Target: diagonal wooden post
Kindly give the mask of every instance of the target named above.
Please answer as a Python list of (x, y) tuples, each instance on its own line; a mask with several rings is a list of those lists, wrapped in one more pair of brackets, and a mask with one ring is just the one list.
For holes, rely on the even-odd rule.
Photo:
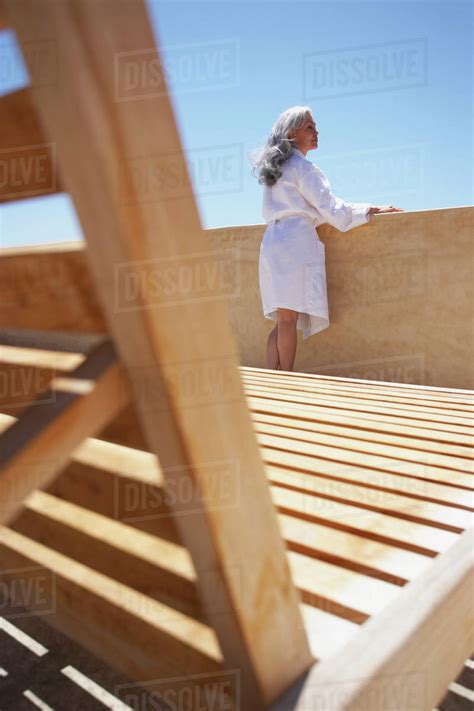
[(175, 518), (196, 567), (204, 609), (217, 634), (227, 666), (241, 672), (242, 708), (262, 710), (313, 663), (300, 614), (298, 595), (293, 584), (239, 374), (236, 345), (230, 328), (226, 298), (239, 292), (238, 273), (225, 274), (202, 229), (167, 90), (164, 72), (142, 0), (13, 0), (6, 5), (22, 46), (39, 40), (52, 39), (57, 55), (57, 75), (48, 83), (33, 83), (33, 95), (47, 134), (55, 144), (62, 180), (73, 198), (86, 239), (91, 271), (119, 355), (127, 370), (135, 403), (150, 449), (158, 455), (173, 502)]
[(10, 522), (21, 509), (23, 502), (31, 492), (52, 482), (70, 458), (73, 451), (85, 438), (101, 431), (128, 403), (127, 385), (122, 372), (122, 365), (118, 363), (111, 342), (104, 340), (92, 348), (82, 364), (66, 376), (53, 378), (50, 389), (43, 393), (26, 408), (17, 421), (0, 434), (0, 525)]

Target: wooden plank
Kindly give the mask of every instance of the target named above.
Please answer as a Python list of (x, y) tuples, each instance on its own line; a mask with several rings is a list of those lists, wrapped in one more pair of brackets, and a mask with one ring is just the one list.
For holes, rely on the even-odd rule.
[[(423, 407), (419, 405), (406, 405), (402, 402), (396, 404), (392, 402), (389, 411), (392, 417), (414, 425), (424, 426), (445, 427), (450, 431), (463, 433), (472, 437), (473, 433), (474, 420), (471, 410), (459, 412), (432, 407)], [(379, 400), (364, 400), (361, 395), (350, 397), (334, 394), (328, 395), (320, 394), (317, 400), (319, 407), (340, 407), (352, 412), (361, 412), (373, 415), (379, 415), (387, 411), (387, 404)], [(247, 384), (246, 391), (250, 397), (270, 397), (280, 402), (286, 402), (294, 404), (309, 405), (314, 404), (314, 396), (309, 393), (301, 394), (275, 392), (272, 388), (252, 385)]]
[(450, 446), (454, 445), (464, 457), (465, 448), (472, 448), (472, 434), (469, 428), (444, 424), (441, 430), (438, 423), (404, 417), (404, 418), (393, 416), (387, 410), (376, 413), (368, 413), (362, 408), (357, 409), (345, 408), (344, 403), (339, 407), (329, 405), (323, 408), (315, 404), (293, 404), (276, 397), (269, 398), (248, 396), (247, 401), (250, 409), (255, 412), (284, 416), (291, 416), (297, 419), (305, 419), (314, 422), (331, 423), (362, 430), (366, 434), (388, 432), (389, 434), (425, 440), (430, 446), (434, 443), (441, 443)]
[[(0, 406), (3, 413), (10, 414), (18, 416), (22, 409), (43, 396), (48, 397), (47, 392), (50, 386), (50, 382), (54, 378), (58, 371), (49, 364), (45, 367), (32, 367), (21, 362), (15, 362), (16, 354), (10, 353), (11, 359), (8, 363), (3, 358), (5, 348), (0, 345), (0, 381), (2, 385), (0, 393)], [(41, 359), (41, 353), (38, 358)]]
[[(380, 446), (382, 450), (386, 444), (399, 450), (408, 449), (416, 457), (434, 455), (446, 455), (449, 459), (453, 458), (470, 461), (474, 458), (474, 446), (457, 444), (454, 438), (449, 442), (443, 442), (433, 439), (427, 439), (426, 435), (430, 433), (423, 430), (419, 431), (419, 437), (411, 436), (406, 431), (398, 433), (395, 428), (384, 427), (380, 432), (368, 426), (366, 430), (356, 418), (344, 418), (340, 425), (335, 417), (326, 423), (321, 418), (301, 417), (297, 411), (291, 410), (286, 414), (279, 409), (279, 413), (252, 411), (252, 419), (254, 423), (262, 423), (297, 429), (302, 436), (306, 437), (308, 433), (313, 433), (321, 434), (324, 440), (325, 435), (333, 435), (342, 441), (347, 439), (349, 443), (354, 442), (354, 447)], [(455, 468), (451, 463), (450, 468)]]
[[(163, 692), (163, 686), (168, 678), (175, 677), (171, 688), (178, 690), (183, 682), (196, 675), (203, 675), (193, 681), (192, 687), (195, 692), (222, 672), (222, 656), (214, 631), (201, 622), (120, 583), (7, 527), (0, 527), (0, 557), (3, 583), (10, 590), (21, 590), (29, 570), (40, 583), (40, 611), (47, 612), (47, 622), (89, 649), (100, 658), (132, 679), (138, 681), (150, 682), (149, 689)], [(18, 595), (13, 602), (34, 610), (38, 595)], [(233, 701), (222, 698), (222, 707), (235, 708)], [(199, 703), (204, 703), (202, 696), (197, 696)]]
[(104, 339), (104, 335), (73, 334), (52, 332), (47, 333), (33, 331), (0, 329), (0, 406), (3, 413), (18, 416), (21, 409), (47, 391), (51, 381), (56, 375), (67, 373), (76, 368), (84, 361), (87, 353)]
[(272, 498), (279, 512), (303, 520), (330, 526), (339, 530), (361, 535), (388, 545), (393, 545), (423, 555), (433, 557), (453, 544), (457, 537), (456, 533), (444, 531), (425, 524), (411, 522), (377, 512), (371, 512), (349, 504), (320, 498), (314, 495), (290, 490), (272, 485)]
[(335, 529), (331, 527), (304, 520), (285, 514), (280, 514), (278, 518), (283, 536), (290, 550), (298, 552), (310, 557), (327, 561), (339, 566), (400, 586), (413, 579), (432, 564), (431, 557), (405, 550), (397, 545), (390, 545), (369, 539), (364, 536)]
[[(157, 536), (142, 532), (76, 505), (42, 492), (35, 492), (27, 498), (23, 510), (11, 527), (18, 532), (162, 603), (204, 622), (204, 618), (197, 594), (196, 575), (188, 553), (181, 545), (168, 542)], [(310, 616), (310, 622), (314, 622), (323, 623), (326, 630), (350, 627), (367, 619), (370, 614), (382, 609), (397, 594), (393, 586), (373, 580), (364, 579), (360, 574), (342, 570), (325, 562), (309, 560), (298, 554), (289, 553), (289, 562), (296, 581), (300, 581), (304, 608), (312, 607), (318, 614)], [(318, 652), (318, 658), (329, 656), (334, 640), (320, 637), (308, 623), (305, 628), (313, 638), (312, 645)]]
[(350, 483), (333, 478), (309, 476), (304, 472), (268, 465), (266, 469), (268, 478), (271, 483), (290, 492), (307, 493), (317, 496), (324, 510), (324, 501), (342, 503), (346, 505), (355, 504), (359, 510), (373, 511), (389, 515), (397, 520), (405, 520), (458, 533), (471, 526), (473, 522), (473, 513), (464, 506), (447, 505), (433, 502), (428, 498), (410, 496), (405, 494), (402, 489), (398, 491), (382, 488), (360, 485), (357, 479)]
[(0, 435), (1, 452), (0, 457), (0, 522), (9, 522), (20, 509), (26, 496), (35, 489), (48, 484), (67, 462), (76, 446), (86, 437), (99, 431), (110, 418), (123, 408), (128, 399), (128, 392), (121, 368), (117, 362), (111, 342), (106, 341), (94, 349), (85, 361), (68, 378), (56, 378), (51, 382), (52, 387), (41, 397), (38, 404), (32, 403), (17, 420)]
[(336, 392), (359, 397), (377, 398), (386, 401), (414, 401), (429, 404), (439, 403), (451, 406), (457, 405), (473, 407), (474, 403), (473, 391), (453, 388), (437, 388), (433, 386), (415, 385), (394, 382), (361, 380), (354, 378), (337, 378), (320, 374), (308, 374), (304, 373), (275, 371), (268, 369), (258, 369), (242, 366), (242, 376), (245, 383), (253, 384), (268, 385), (275, 389), (281, 389), (286, 391), (303, 392), (315, 394), (327, 392), (332, 393)]
[[(139, 415), (151, 450), (159, 456), (167, 481), (188, 480), (198, 506), (179, 500), (174, 509), (189, 514), (175, 517), (183, 540), (191, 553), (196, 569), (214, 568), (222, 600), (216, 607), (215, 585), (198, 580), (206, 614), (218, 635), (227, 665), (240, 669), (242, 681), (242, 705), (249, 709), (260, 709), (277, 696), (295, 677), (313, 664), (274, 509), (239, 378), (237, 353), (221, 282), (195, 283), (190, 294), (178, 293), (175, 302), (155, 294), (145, 284), (166, 266), (178, 269), (192, 263), (204, 274), (216, 266), (215, 255), (202, 230), (165, 83), (161, 94), (144, 97), (124, 95), (120, 59), (136, 62), (136, 51), (154, 47), (154, 39), (143, 2), (67, 2), (17, 0), (8, 3), (8, 10), (22, 47), (50, 27), (56, 27), (58, 60), (61, 65), (61, 87), (33, 87), (35, 101), (44, 124), (57, 143), (60, 168), (75, 204), (87, 242), (94, 281), (113, 337), (130, 378)], [(170, 159), (184, 179), (177, 194), (160, 193), (158, 200), (145, 200), (133, 178), (134, 161), (145, 156), (160, 162)], [(209, 469), (223, 467), (235, 492), (234, 503), (223, 512), (222, 494), (213, 488)], [(121, 279), (138, 280), (137, 298), (127, 302)], [(189, 377), (195, 383), (207, 382), (203, 389), (188, 391)], [(147, 59), (160, 63), (158, 52), (150, 48)], [(104, 22), (108, 28), (105, 43), (103, 31)], [(78, 66), (81, 70), (81, 82), (77, 81)]]
[[(390, 418), (389, 407), (383, 417), (369, 418), (365, 415), (348, 416), (343, 408), (321, 408), (314, 410), (310, 407), (293, 407), (289, 405), (282, 407), (275, 401), (249, 397), (248, 402), (256, 431), (285, 433), (292, 439), (303, 439), (308, 442), (315, 441), (321, 444), (340, 444), (341, 449), (353, 449), (363, 452), (392, 455), (394, 459), (402, 460), (408, 457), (414, 461), (431, 463), (450, 469), (472, 472), (472, 461), (474, 457), (473, 439), (471, 435), (441, 431), (435, 428), (413, 427), (402, 424), (399, 418)], [(127, 408), (107, 427), (102, 436), (108, 440), (120, 444), (145, 449), (147, 445), (137, 424), (137, 417), (133, 408)], [(320, 375), (309, 375), (309, 382), (319, 382)], [(240, 366), (238, 371), (244, 375), (246, 368)], [(242, 381), (245, 389), (245, 374)]]
[(255, 414), (252, 419), (257, 432), (264, 434), (276, 435), (289, 442), (301, 440), (309, 444), (315, 443), (338, 450), (352, 450), (363, 454), (385, 456), (400, 461), (409, 460), (445, 469), (463, 472), (470, 474), (474, 473), (474, 446), (470, 452), (472, 456), (459, 457), (449, 453), (418, 448), (424, 444), (414, 438), (400, 439), (397, 444), (390, 442), (390, 438), (363, 439), (357, 430), (350, 432), (341, 428), (337, 429), (330, 426), (323, 426), (318, 430), (302, 427), (300, 422), (292, 422), (290, 418), (283, 423), (281, 419)]
[(164, 490), (165, 481), (162, 470), (155, 455), (89, 437), (75, 450), (74, 455), (66, 468), (51, 484), (48, 489), (51, 494), (138, 529), (161, 537), (172, 542), (182, 544), (173, 518), (170, 499), (176, 496), (179, 490)]
[[(119, 491), (121, 482), (103, 478), (107, 471), (96, 469), (90, 486), (82, 475), (76, 480), (74, 489), (66, 490), (75, 502), (80, 501), (80, 506), (62, 503), (55, 497), (30, 496), (26, 503), (28, 511), (23, 512), (13, 525), (16, 530), (76, 559), (144, 592), (144, 587), (152, 585), (139, 574), (143, 564), (138, 560), (131, 565), (130, 554), (147, 558), (151, 550), (151, 559), (157, 568), (155, 577), (165, 569), (175, 576), (184, 576), (187, 581), (193, 580), (192, 569), (187, 562), (178, 537), (170, 538), (174, 544), (170, 550), (164, 539), (156, 540), (162, 533), (162, 523), (170, 513), (167, 507), (157, 507), (152, 504), (167, 501), (163, 489), (152, 490), (156, 465), (150, 462), (147, 470), (145, 455), (127, 457), (121, 448), (96, 440), (90, 439), (74, 453), (84, 461), (92, 456), (96, 445), (104, 460), (108, 449), (120, 449), (120, 452), (111, 452), (106, 465), (110, 469), (115, 469), (115, 479), (123, 479), (129, 489), (136, 483), (135, 492), (140, 492), (140, 497), (149, 501), (149, 509), (143, 503), (140, 511), (132, 510), (132, 518), (125, 517), (123, 523), (108, 520), (107, 516), (119, 519), (123, 514)], [(322, 560), (297, 553), (289, 552), (288, 557), (295, 581), (306, 603), (313, 606), (320, 606), (323, 611), (360, 623), (385, 606), (397, 594), (398, 586)], [(144, 525), (137, 514), (142, 514), (147, 524), (146, 532), (154, 534), (143, 539), (148, 543), (148, 552), (140, 534), (135, 541), (133, 529)], [(52, 486), (50, 490), (65, 492), (61, 483), (66, 478), (63, 473)], [(180, 599), (183, 582), (173, 585), (173, 601)], [(149, 482), (150, 490), (145, 498), (138, 486), (140, 480)], [(180, 604), (190, 606), (189, 594), (185, 594)], [(319, 653), (325, 649), (324, 640), (318, 640)], [(91, 506), (102, 515), (95, 517), (88, 510)], [(168, 550), (177, 551), (175, 559), (168, 557)], [(163, 474), (158, 470), (158, 476), (164, 484)], [(132, 461), (136, 464), (131, 474)], [(160, 593), (157, 581), (156, 592)], [(333, 548), (330, 541), (327, 548)]]
[(312, 558), (304, 554), (289, 550), (288, 555), (293, 578), (301, 593), (303, 601), (309, 605), (360, 625), (364, 623), (373, 615), (379, 614), (387, 605), (397, 597), (400, 592), (400, 587), (389, 582), (375, 578), (371, 578), (360, 572), (342, 567), (333, 562)]
[[(344, 438), (343, 448), (351, 448), (351, 442), (356, 449), (392, 453), (399, 458), (406, 450), (419, 461), (436, 461), (445, 466), (456, 469), (468, 462), (472, 465), (474, 454), (472, 436), (438, 430), (434, 427), (428, 429), (424, 426), (415, 428), (400, 422), (399, 418), (391, 418), (388, 409), (384, 415), (377, 417), (369, 417), (360, 413), (349, 416), (343, 408), (329, 408), (293, 407), (289, 405), (282, 407), (275, 401), (249, 397), (247, 401), (254, 424), (261, 423), (270, 423), (282, 426), (285, 430), (290, 427), (300, 431), (301, 435), (311, 441), (311, 435), (324, 443), (324, 433), (333, 434), (340, 440)], [(137, 425), (137, 414), (131, 408), (124, 411), (104, 432), (104, 438), (117, 443), (144, 449), (147, 446)], [(316, 379), (320, 376), (311, 376)]]
[[(451, 399), (459, 396), (463, 399), (467, 398), (471, 400), (473, 391), (471, 389), (451, 388), (435, 386), (421, 385), (409, 383), (397, 383), (339, 376), (318, 374), (318, 378), (322, 380), (326, 383), (339, 383), (347, 387), (352, 387), (357, 390), (362, 386), (366, 385), (372, 388), (379, 388), (381, 392), (389, 390), (392, 392), (405, 392), (416, 393), (417, 391), (443, 395)], [(309, 381), (314, 377), (314, 373), (291, 372), (285, 371), (285, 376), (292, 380), (303, 381), (307, 379)], [(245, 366), (244, 368), (246, 373), (255, 373), (259, 374), (265, 372), (260, 368)], [(268, 374), (273, 373), (279, 375), (281, 371), (275, 371), (267, 370)]]
[(269, 448), (265, 448), (263, 455), (267, 463), (286, 469), (304, 472), (310, 476), (322, 477), (329, 480), (356, 484), (395, 493), (401, 493), (412, 497), (446, 505), (452, 505), (463, 508), (468, 511), (472, 511), (473, 505), (473, 495), (470, 488), (437, 482), (421, 476), (404, 476), (403, 467), (399, 472), (365, 468), (365, 467), (302, 454)]
[(64, 374), (79, 366), (84, 361), (85, 357), (82, 353), (60, 353), (36, 349), (19, 348), (11, 346), (0, 345), (0, 380), (1, 384), (0, 399), (0, 406), (3, 413), (10, 414), (18, 416), (20, 410), (47, 393), (52, 379), (59, 374)]
[(141, 531), (44, 492), (37, 491), (27, 497), (23, 509), (9, 527), (22, 534), (150, 597), (204, 622), (204, 618), (197, 592), (196, 576), (189, 553), (183, 546)]
[[(164, 656), (161, 649), (167, 648), (166, 634), (175, 635), (174, 625), (160, 623), (176, 621), (178, 630), (186, 618), (176, 615), (177, 597), (168, 605), (155, 606), (153, 600), (141, 595), (136, 595), (126, 587), (116, 585), (125, 570), (119, 555), (122, 548), (110, 552), (120, 566), (114, 570), (113, 583), (108, 576), (94, 574), (94, 570), (65, 555), (54, 556), (54, 551), (66, 547), (68, 542), (74, 544), (71, 535), (66, 540), (66, 545), (56, 536), (48, 551), (48, 557), (44, 559), (45, 548), (23, 534), (21, 538), (9, 539), (3, 542), (0, 530), (0, 561), (10, 569), (2, 580), (5, 585), (15, 580), (17, 586), (21, 584), (22, 566), (26, 563), (41, 579), (41, 604), (50, 608), (54, 615), (47, 618), (52, 624), (94, 650), (101, 657), (108, 644), (117, 644), (119, 652), (112, 665), (130, 675), (137, 667), (131, 667), (130, 658), (139, 658), (145, 648), (151, 664), (156, 664), (155, 677), (162, 673)], [(343, 604), (347, 598), (346, 588), (354, 591), (352, 597), (358, 594), (362, 609), (381, 610), (399, 590), (378, 581), (369, 581), (369, 586), (357, 579), (357, 574), (347, 571), (332, 570), (333, 566), (319, 561), (309, 561), (309, 568), (313, 579), (308, 583), (308, 561), (298, 561), (299, 555), (289, 553), (292, 572), (302, 580), (304, 597), (311, 601), (300, 605), (312, 652), (317, 659), (323, 659), (333, 654), (358, 632), (359, 624), (350, 619), (366, 619), (367, 615), (350, 610)], [(196, 627), (190, 618), (188, 632), (191, 645), (188, 653), (184, 647), (173, 657), (176, 647), (171, 649), (172, 657), (167, 663), (166, 677), (171, 672), (170, 664), (175, 666), (180, 676), (201, 670), (205, 658), (197, 656), (192, 641), (198, 632), (207, 630), (204, 625)], [(158, 555), (155, 565), (166, 565), (189, 581), (192, 576), (192, 568), (186, 574), (187, 564), (183, 559), (180, 566), (174, 557)], [(99, 624), (101, 614), (113, 618), (112, 639), (99, 644), (101, 637), (94, 634), (94, 626)], [(216, 656), (214, 640), (210, 636), (207, 643), (201, 632), (199, 648), (211, 660)], [(126, 619), (129, 614), (138, 616), (138, 637), (133, 635), (128, 639), (122, 636), (130, 623), (136, 630), (136, 619)], [(28, 506), (47, 512), (35, 494), (28, 497)], [(142, 621), (149, 610), (152, 616), (151, 623), (144, 640)], [(130, 535), (122, 541), (126, 546), (131, 542), (131, 550), (142, 542), (140, 538), (134, 541)], [(41, 527), (42, 538), (53, 535), (53, 529)], [(84, 598), (93, 601), (85, 608), (78, 602)], [(24, 519), (20, 527), (34, 525), (34, 521)], [(14, 557), (15, 547), (27, 559)], [(45, 580), (54, 580), (54, 588), (44, 584)], [(231, 709), (225, 698), (220, 708)], [(51, 564), (50, 551), (59, 570)], [(44, 593), (53, 592), (49, 599), (44, 600)], [(320, 594), (335, 595), (334, 601)], [(172, 688), (177, 689), (179, 681), (173, 680)], [(94, 529), (89, 529), (90, 537), (94, 536)], [(42, 569), (43, 562), (52, 567)], [(87, 548), (93, 543), (93, 539), (87, 541)], [(76, 595), (76, 582), (81, 588)], [(129, 602), (124, 611), (123, 601)], [(69, 524), (74, 527), (74, 521), (70, 518)], [(81, 549), (80, 553), (83, 558), (86, 552)], [(337, 616), (341, 610), (346, 616)], [(69, 585), (73, 595), (67, 593)], [(157, 678), (157, 691), (161, 687)], [(208, 707), (203, 699), (203, 709)], [(212, 670), (208, 678), (212, 682)], [(147, 593), (153, 592), (148, 585)]]
[[(79, 447), (65, 470), (50, 486), (50, 491), (56, 495), (103, 514), (124, 521), (144, 530), (149, 530), (148, 524), (149, 518), (159, 518), (161, 536), (174, 541), (179, 540), (164, 496), (152, 490), (162, 485), (162, 474), (154, 455), (96, 439), (90, 438)], [(376, 522), (386, 531), (388, 521), (393, 520), (388, 530), (398, 525), (400, 518), (402, 524), (398, 532), (403, 537), (403, 521), (412, 521), (418, 525), (407, 530), (406, 541), (409, 537), (420, 545), (426, 535), (426, 526), (430, 527), (429, 545), (442, 550), (448, 541), (445, 537), (438, 538), (437, 533), (445, 531), (458, 534), (472, 525), (473, 514), (464, 507), (448, 506), (382, 489), (374, 489), (337, 480), (309, 476), (302, 472), (267, 465), (267, 475), (274, 491), (283, 488), (288, 492), (287, 506), (293, 492), (314, 496), (315, 503), (301, 503), (300, 509), (311, 515), (321, 511), (326, 518), (337, 520), (340, 516), (351, 524), (356, 515), (352, 503), (363, 521), (366, 512), (385, 514)], [(367, 528), (375, 529), (374, 525), (367, 524)], [(141, 482), (142, 494), (138, 493)]]
[(300, 711), (311, 708), (330, 708), (334, 711), (374, 711), (393, 703), (394, 707), (419, 711), (431, 711), (444, 695), (446, 689), (474, 648), (474, 599), (472, 593), (474, 582), (474, 531), (470, 529), (460, 536), (457, 542), (434, 560), (426, 572), (404, 588), (396, 599), (375, 617), (368, 621), (339, 654), (318, 664), (271, 707), (271, 711)]
[[(75, 451), (73, 460), (66, 471), (51, 486), (50, 492), (132, 525), (156, 519), (165, 523), (170, 515), (170, 508), (167, 504), (177, 492), (164, 490), (165, 479), (157, 461), (150, 454), (90, 438)], [(319, 538), (324, 551), (344, 551), (343, 555), (351, 555), (351, 546), (341, 547), (336, 541), (358, 541), (356, 556), (361, 564), (364, 559), (363, 546), (359, 540), (359, 535), (384, 544), (379, 547), (370, 545), (370, 559), (376, 564), (376, 550), (380, 550), (380, 561), (387, 561), (390, 550), (400, 556), (400, 560), (412, 561), (411, 569), (424, 565), (420, 556), (432, 557), (453, 543), (458, 535), (424, 524), (400, 520), (384, 513), (371, 512), (343, 503), (321, 499), (316, 496), (272, 486), (272, 499), (284, 516), (279, 517), (280, 522), (292, 516), (301, 532), (285, 538), (286, 542), (297, 541), (304, 543), (318, 538), (313, 532), (320, 529), (310, 524), (317, 523), (355, 535), (346, 537), (330, 531)], [(393, 547), (419, 554), (406, 556), (402, 550), (398, 553)], [(392, 574), (400, 574), (400, 570), (393, 569)], [(171, 540), (180, 540), (174, 535)]]
[(56, 149), (55, 144), (47, 139), (38, 118), (29, 87), (0, 96), (0, 121), (2, 128), (0, 135), (0, 162), (2, 166), (2, 178), (0, 182), (0, 203), (28, 198), (54, 194), (63, 190), (58, 175)]
[(291, 380), (285, 380), (284, 375), (275, 378), (277, 382), (273, 383), (264, 377), (250, 376), (243, 371), (243, 379), (248, 387), (256, 387), (260, 389), (266, 389), (269, 395), (275, 390), (290, 397), (294, 395), (308, 395), (325, 398), (329, 396), (344, 397), (357, 400), (366, 400), (371, 403), (379, 403), (390, 404), (397, 409), (396, 405), (407, 405), (420, 407), (425, 412), (443, 412), (455, 414), (460, 413), (472, 416), (474, 408), (474, 398), (449, 397), (430, 393), (413, 393), (409, 391), (399, 392), (377, 390), (366, 386), (354, 387), (330, 383), (316, 379), (295, 386)]
[[(444, 532), (429, 526), (405, 522), (405, 529), (396, 518), (372, 513), (367, 519), (363, 510), (340, 503), (335, 517), (332, 507), (326, 512), (327, 502), (322, 501), (322, 511), (318, 526), (314, 524), (314, 517), (303, 515), (311, 510), (297, 493), (297, 503), (291, 500), (291, 491), (282, 494), (278, 521), (287, 547), (296, 554), (295, 581), (306, 601), (326, 599), (328, 588), (321, 588), (321, 574), (312, 565), (323, 561), (330, 564), (329, 570), (333, 571), (332, 594), (336, 596), (342, 592), (343, 571), (355, 573), (351, 580), (365, 580), (365, 597), (372, 598), (373, 581), (390, 583), (388, 589), (402, 585), (427, 567), (438, 550), (444, 550), (457, 539), (457, 534)], [(165, 479), (158, 463), (150, 454), (90, 438), (75, 453), (75, 460), (50, 488), (51, 492), (107, 516), (179, 543), (179, 535), (165, 527), (171, 513), (167, 502), (176, 492), (164, 490)], [(353, 619), (362, 621), (360, 606), (363, 587), (352, 583), (343, 605), (340, 598), (335, 608), (346, 615), (346, 608), (352, 611)], [(376, 592), (382, 603), (386, 599), (383, 584)], [(278, 502), (279, 487), (272, 487), (272, 498)], [(337, 528), (337, 514), (345, 523)], [(352, 590), (359, 591), (357, 598), (351, 599)], [(322, 577), (330, 582), (330, 576), (326, 573)], [(302, 574), (304, 583), (301, 587), (299, 581)], [(390, 539), (384, 532), (393, 534)]]
[(257, 435), (260, 445), (267, 451), (271, 450), (275, 456), (277, 452), (291, 452), (291, 454), (308, 456), (317, 461), (325, 460), (330, 465), (338, 465), (341, 471), (346, 467), (364, 467), (368, 469), (389, 472), (403, 477), (446, 484), (470, 491), (474, 490), (472, 473), (473, 463), (469, 462), (469, 470), (455, 470), (426, 463), (421, 456), (420, 461), (386, 456), (375, 453), (361, 452), (357, 450), (327, 446), (313, 442), (286, 438), (259, 432)]
[[(382, 490), (377, 490), (337, 481), (322, 479), (274, 467), (267, 467), (267, 475), (272, 485), (272, 497), (280, 511), (289, 510), (295, 515), (313, 520), (322, 519), (334, 525), (339, 523), (354, 532), (365, 529), (372, 537), (396, 540), (403, 546), (424, 552), (429, 555), (443, 550), (454, 541), (453, 535), (472, 525), (473, 515), (468, 511), (412, 498)], [(56, 495), (115, 519), (121, 520), (145, 531), (155, 532), (172, 541), (179, 540), (165, 496), (154, 489), (163, 486), (162, 473), (154, 455), (96, 439), (90, 438), (74, 451), (74, 456), (66, 468), (48, 489)]]

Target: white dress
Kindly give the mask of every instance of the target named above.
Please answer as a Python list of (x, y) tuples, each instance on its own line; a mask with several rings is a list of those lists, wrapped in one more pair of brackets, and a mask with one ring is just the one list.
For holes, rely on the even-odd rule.
[(333, 195), (326, 174), (295, 147), (290, 157), (282, 166), (282, 175), (272, 187), (264, 186), (262, 214), (267, 225), (260, 247), (259, 262), (259, 274), (260, 290), (264, 317), (277, 321), (277, 308), (285, 308), (298, 311), (297, 329), (302, 330), (304, 339), (328, 327), (329, 323), (325, 262), (325, 247), (315, 229), (322, 224), (329, 223), (342, 232), (368, 222), (370, 203), (348, 203)]

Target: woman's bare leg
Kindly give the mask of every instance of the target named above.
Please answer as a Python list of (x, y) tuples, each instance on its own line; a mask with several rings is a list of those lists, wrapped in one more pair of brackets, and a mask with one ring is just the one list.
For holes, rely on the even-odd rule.
[(269, 335), (267, 342), (266, 355), (266, 368), (271, 369), (278, 369), (279, 365), (279, 356), (277, 346), (277, 334), (278, 324), (276, 324), (274, 328)]
[(292, 371), (296, 354), (297, 340), (297, 328), (296, 328), (299, 312), (291, 310), (279, 308), (277, 311), (277, 347), (279, 356), (280, 368), (283, 371)]

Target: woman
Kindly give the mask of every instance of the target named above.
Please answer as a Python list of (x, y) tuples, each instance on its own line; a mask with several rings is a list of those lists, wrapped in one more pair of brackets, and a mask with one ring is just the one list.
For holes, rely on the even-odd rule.
[(306, 158), (306, 153), (318, 147), (318, 132), (309, 106), (296, 106), (285, 111), (278, 118), (263, 149), (251, 158), (253, 166), (252, 172), (264, 186), (262, 215), (268, 224), (260, 247), (259, 266), (259, 279), (264, 316), (277, 322), (267, 339), (266, 368), (292, 371), (295, 359), (298, 329), (303, 330), (303, 340), (329, 326), (325, 266), (325, 248), (315, 229), (323, 223), (329, 223), (343, 232), (369, 221), (371, 214), (385, 212), (399, 212), (404, 210), (393, 206), (372, 206), (368, 203), (347, 203), (332, 194), (329, 182), (323, 171)]

